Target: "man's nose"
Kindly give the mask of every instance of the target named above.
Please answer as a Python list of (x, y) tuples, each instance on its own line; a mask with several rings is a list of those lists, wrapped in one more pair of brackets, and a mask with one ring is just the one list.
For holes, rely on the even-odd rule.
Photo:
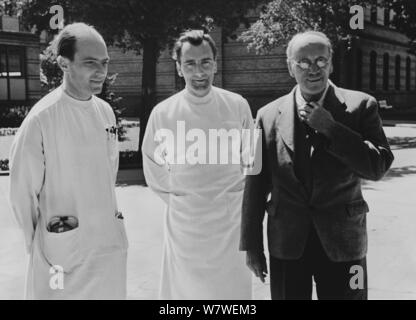
[(105, 76), (107, 75), (108, 67), (105, 63), (105, 65), (101, 64), (99, 64), (96, 70), (96, 74), (97, 74), (101, 76)]
[(203, 72), (202, 64), (200, 63), (196, 63), (195, 68), (195, 73), (198, 74), (202, 74)]
[(317, 73), (321, 70), (320, 69), (317, 65), (316, 63), (312, 63), (309, 69), (309, 72), (312, 73)]

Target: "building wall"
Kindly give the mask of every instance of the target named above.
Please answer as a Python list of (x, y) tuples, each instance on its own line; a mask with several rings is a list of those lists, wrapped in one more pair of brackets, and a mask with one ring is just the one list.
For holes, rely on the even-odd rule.
[[(384, 10), (378, 8), (375, 21), (371, 21), (371, 15), (368, 8), (365, 12), (366, 19), (364, 32), (359, 33), (360, 40), (353, 42), (352, 50), (348, 50), (344, 47), (339, 48), (334, 61), (334, 73), (331, 77), (336, 84), (343, 87), (365, 91), (373, 95), (379, 100), (385, 100), (396, 108), (404, 108), (413, 107), (412, 103), (416, 98), (416, 58), (414, 54), (408, 53), (408, 38), (391, 28), (384, 26)], [(221, 29), (217, 28), (211, 34), (218, 45), (218, 70), (213, 84), (243, 95), (249, 102), (253, 112), (267, 103), (288, 92), (293, 87), (295, 83), (288, 73), (286, 63), (285, 48), (278, 48), (266, 55), (258, 55), (247, 50), (247, 45), (236, 40), (226, 39), (222, 36)], [(123, 54), (118, 49), (110, 48), (110, 55), (112, 59), (109, 69), (110, 73), (118, 71), (119, 75), (115, 88), (117, 93), (123, 97), (122, 104), (127, 107), (126, 115), (137, 115), (140, 107), (141, 69), (142, 57), (130, 52)], [(157, 68), (157, 98), (159, 102), (184, 87), (176, 74), (175, 65), (167, 49), (160, 56)], [(389, 90), (383, 90), (382, 84), (383, 72), (383, 55), (386, 51), (390, 55)], [(370, 52), (374, 50), (377, 54), (376, 83), (376, 90), (370, 90)], [(399, 91), (394, 88), (395, 69), (394, 58), (398, 53), (401, 57), (401, 87)], [(406, 62), (408, 56), (411, 60), (411, 91), (405, 90)], [(361, 49), (362, 55), (361, 85), (359, 87), (356, 52)], [(241, 26), (235, 33), (239, 34), (245, 29)]]
[(40, 86), (39, 67), (39, 60), (40, 48), (39, 37), (33, 34), (25, 32), (10, 32), (0, 31), (0, 45), (20, 46), (25, 48), (25, 59), (24, 57), (26, 76), (26, 100), (22, 101), (18, 101), (0, 102), (0, 105), (11, 105), (15, 104), (22, 105), (33, 105), (40, 98), (42, 94)]

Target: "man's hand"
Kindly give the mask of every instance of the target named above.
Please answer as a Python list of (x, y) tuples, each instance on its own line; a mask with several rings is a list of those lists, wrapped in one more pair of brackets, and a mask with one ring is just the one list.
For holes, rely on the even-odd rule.
[(311, 128), (321, 133), (326, 133), (335, 121), (333, 117), (329, 111), (324, 108), (320, 106), (315, 102), (311, 102), (299, 109), (299, 114), (302, 120), (306, 122)]
[(247, 251), (246, 256), (246, 263), (250, 270), (254, 273), (257, 278), (258, 276), (263, 283), (264, 283), (268, 272), (267, 269), (266, 259), (264, 254), (263, 252), (253, 251)]

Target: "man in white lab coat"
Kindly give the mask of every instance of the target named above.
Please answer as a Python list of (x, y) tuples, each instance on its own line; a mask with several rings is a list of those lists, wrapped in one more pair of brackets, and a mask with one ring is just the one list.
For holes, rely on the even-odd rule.
[[(178, 40), (174, 49), (174, 56), (179, 76), (184, 78), (186, 85), (185, 89), (158, 104), (152, 112), (147, 127), (142, 147), (144, 172), (147, 183), (161, 198), (167, 205), (165, 220), (165, 235), (160, 295), (161, 299), (251, 299), (251, 277), (245, 265), (245, 259), (238, 249), (241, 208), (244, 183), (241, 158), (242, 132), (253, 127), (253, 119), (247, 101), (240, 95), (211, 86), (216, 70), (216, 47), (211, 37), (198, 30), (185, 32)], [(232, 149), (223, 146), (232, 139)]]
[[(127, 241), (122, 215), (118, 211), (115, 193), (115, 185), (118, 166), (117, 133), (115, 117), (111, 106), (94, 95), (101, 92), (103, 83), (106, 77), (109, 59), (105, 42), (102, 37), (94, 28), (82, 23), (75, 23), (65, 27), (55, 39), (58, 63), (64, 74), (62, 85), (41, 99), (31, 110), (19, 129), (11, 149), (10, 162), (10, 200), (13, 211), (24, 233), (29, 262), (26, 284), (26, 299), (124, 299), (126, 295), (126, 275)], [(52, 221), (62, 219), (62, 228), (53, 228)]]

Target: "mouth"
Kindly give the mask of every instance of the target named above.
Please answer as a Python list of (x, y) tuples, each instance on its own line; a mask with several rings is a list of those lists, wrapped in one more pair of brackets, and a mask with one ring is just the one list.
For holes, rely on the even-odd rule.
[(89, 81), (95, 84), (100, 84), (104, 83), (105, 80), (91, 80)]
[(322, 80), (321, 76), (320, 78), (308, 79), (306, 80), (309, 82), (313, 83), (320, 82)]
[(207, 79), (194, 79), (193, 81), (197, 83), (202, 83), (200, 84), (205, 83), (207, 82)]

